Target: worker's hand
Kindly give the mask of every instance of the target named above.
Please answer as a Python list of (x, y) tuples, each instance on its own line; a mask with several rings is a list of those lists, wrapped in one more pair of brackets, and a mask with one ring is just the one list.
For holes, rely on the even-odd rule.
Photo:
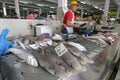
[(87, 29), (87, 26), (81, 26), (83, 27), (79, 27), (79, 29), (83, 30)]
[(74, 28), (79, 28), (80, 26), (80, 24), (74, 24)]
[(3, 53), (4, 55), (5, 50), (10, 47), (15, 43), (13, 42), (11, 42), (6, 39), (8, 38), (6, 38), (9, 31), (8, 29), (4, 29), (3, 31), (2, 29), (2, 32), (0, 36), (0, 57)]

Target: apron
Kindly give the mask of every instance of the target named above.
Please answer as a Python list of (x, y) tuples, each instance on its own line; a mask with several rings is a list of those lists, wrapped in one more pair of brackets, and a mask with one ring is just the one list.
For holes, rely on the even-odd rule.
[[(64, 24), (62, 24), (66, 27), (68, 34), (70, 34), (74, 32), (73, 27), (70, 27)], [(71, 22), (73, 25), (74, 21), (74, 14), (71, 10), (73, 17)]]

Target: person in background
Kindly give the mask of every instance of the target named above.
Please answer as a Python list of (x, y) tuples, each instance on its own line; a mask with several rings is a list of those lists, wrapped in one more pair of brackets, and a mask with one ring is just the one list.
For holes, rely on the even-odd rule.
[[(80, 28), (80, 25), (81, 24), (74, 24), (74, 20), (81, 21), (85, 21), (86, 19), (86, 21), (90, 19), (86, 18), (80, 18), (74, 15), (76, 14), (74, 14), (77, 10), (79, 5), (80, 7), (80, 5), (76, 0), (72, 0), (70, 4), (70, 8), (65, 14), (63, 19), (62, 32), (63, 33), (73, 33), (74, 32), (74, 28), (77, 29), (75, 28)], [(87, 28), (85, 26), (83, 27), (81, 27), (81, 29)]]
[(19, 19), (19, 17), (18, 17), (16, 12), (14, 12), (13, 15), (13, 19)]
[(0, 11), (0, 18), (3, 18), (3, 12), (1, 8)]
[(49, 18), (54, 21), (55, 20), (51, 14), (49, 17)]
[(37, 12), (30, 12), (28, 16), (25, 18), (28, 19), (35, 20), (38, 15)]

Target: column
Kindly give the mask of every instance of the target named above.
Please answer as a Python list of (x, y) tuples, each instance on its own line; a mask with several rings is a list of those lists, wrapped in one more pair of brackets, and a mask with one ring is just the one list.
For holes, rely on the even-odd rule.
[(105, 2), (104, 13), (104, 23), (107, 23), (108, 14), (110, 2), (110, 0), (106, 0)]
[(67, 4), (68, 0), (58, 0), (58, 7), (67, 7)]
[(4, 16), (7, 16), (6, 7), (5, 2), (1, 3), (3, 4), (3, 10)]
[(20, 19), (20, 15), (19, 4), (19, 0), (14, 0), (15, 4), (15, 11), (17, 14)]
[(118, 6), (117, 10), (116, 19), (119, 19), (120, 11), (120, 6)]
[(68, 9), (67, 6), (67, 1), (69, 0), (58, 0), (58, 4), (57, 13), (57, 20), (61, 20), (62, 22), (62, 20), (64, 16), (64, 15)]
[(42, 12), (41, 8), (40, 7), (38, 10), (39, 10), (39, 16)]
[(81, 8), (81, 18), (83, 18), (84, 12), (83, 8), (82, 10)]

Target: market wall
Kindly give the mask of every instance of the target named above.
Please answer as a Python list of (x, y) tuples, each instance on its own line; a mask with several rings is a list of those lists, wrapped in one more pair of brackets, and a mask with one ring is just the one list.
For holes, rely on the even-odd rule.
[(53, 33), (58, 33), (59, 31), (57, 30), (59, 30), (61, 25), (60, 21), (51, 21), (37, 20), (32, 20), (18, 19), (0, 19), (0, 31), (1, 33), (2, 29), (7, 28), (11, 31), (9, 32), (8, 36), (20, 35), (18, 34), (25, 35), (33, 35), (33, 31), (30, 26), (32, 24), (34, 26), (37, 24), (44, 24), (50, 26), (51, 26), (51, 27), (53, 31)]

